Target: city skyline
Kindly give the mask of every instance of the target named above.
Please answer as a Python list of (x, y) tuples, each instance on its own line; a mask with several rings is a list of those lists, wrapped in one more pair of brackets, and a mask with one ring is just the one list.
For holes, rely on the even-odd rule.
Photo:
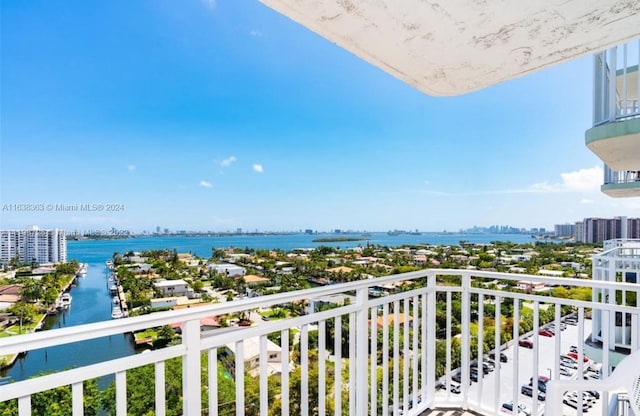
[[(599, 193), (603, 175), (600, 161), (584, 145), (584, 131), (591, 126), (592, 58), (588, 57), (460, 97), (442, 98), (428, 97), (256, 2), (193, 1), (178, 5), (171, 2), (97, 3), (68, 2), (58, 4), (35, 2), (2, 5), (2, 80), (0, 198), (3, 205), (0, 228), (22, 228), (34, 223), (44, 228), (153, 230), (158, 224), (174, 230), (283, 229), (456, 230), (478, 224), (510, 224), (518, 228), (547, 227), (585, 217), (639, 216), (639, 199), (613, 200)], [(22, 204), (34, 205), (35, 209), (11, 209)]]

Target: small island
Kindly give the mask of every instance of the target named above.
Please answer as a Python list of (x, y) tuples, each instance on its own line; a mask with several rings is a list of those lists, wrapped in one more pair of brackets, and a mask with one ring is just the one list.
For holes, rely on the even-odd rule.
[(327, 237), (323, 238), (318, 238), (311, 241), (314, 242), (326, 243), (330, 242), (346, 242), (359, 241), (363, 241), (367, 240), (367, 238), (357, 237)]

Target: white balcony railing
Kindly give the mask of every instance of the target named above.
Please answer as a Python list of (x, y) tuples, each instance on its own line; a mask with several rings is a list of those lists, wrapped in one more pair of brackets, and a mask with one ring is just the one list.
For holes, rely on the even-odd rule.
[(640, 108), (639, 104), (640, 94), (640, 83), (638, 79), (638, 70), (640, 62), (640, 40), (635, 40), (625, 44), (610, 48), (595, 55), (594, 64), (595, 75), (594, 94), (594, 105), (593, 122), (594, 126), (626, 119), (640, 117)]
[(604, 169), (604, 185), (613, 184), (634, 184), (640, 187), (640, 170), (636, 171), (617, 171), (612, 169), (605, 164)]
[[(218, 304), (54, 330), (0, 339), (1, 354), (15, 353), (131, 332), (181, 322), (182, 343), (146, 353), (103, 362), (0, 386), (1, 401), (16, 400), (20, 416), (32, 415), (32, 399), (36, 393), (71, 385), (73, 416), (82, 415), (84, 402), (83, 382), (97, 377), (115, 376), (115, 415), (125, 415), (132, 404), (127, 395), (127, 373), (136, 367), (153, 366), (153, 378), (143, 382), (155, 384), (155, 396), (150, 413), (166, 415), (166, 378), (178, 376), (167, 373), (167, 361), (178, 357), (182, 364), (182, 415), (253, 414), (268, 415), (276, 399), (283, 414), (416, 415), (429, 408), (456, 407), (488, 414), (498, 414), (503, 402), (524, 403), (537, 416), (543, 411), (543, 403), (520, 395), (520, 383), (536, 375), (549, 374), (553, 378), (560, 377), (561, 363), (559, 358), (568, 342), (578, 347), (576, 378), (586, 369), (584, 341), (589, 334), (590, 314), (600, 313), (602, 322), (602, 374), (607, 377), (610, 367), (608, 351), (612, 346), (607, 335), (615, 326), (615, 315), (620, 312), (630, 316), (631, 350), (638, 349), (639, 333), (638, 308), (617, 303), (584, 301), (550, 296), (546, 292), (526, 293), (505, 290), (520, 281), (566, 287), (553, 292), (559, 294), (573, 288), (602, 289), (612, 294), (638, 292), (637, 284), (446, 269), (422, 271)], [(344, 306), (287, 319), (270, 321), (246, 328), (220, 329), (201, 334), (200, 319), (313, 299), (335, 294), (352, 294), (355, 300)], [(236, 348), (229, 374), (235, 384), (235, 397), (232, 402), (220, 403), (219, 396), (218, 365), (228, 344)], [(489, 352), (487, 345), (506, 352), (510, 359), (507, 364), (495, 359), (495, 372), (471, 385), (470, 367), (475, 357), (485, 357)], [(548, 338), (537, 335), (546, 318), (561, 329), (563, 317), (568, 312), (577, 318), (572, 336), (558, 329), (554, 337)], [(279, 380), (270, 377), (268, 334), (280, 335)], [(243, 343), (256, 337), (260, 352), (256, 361), (245, 361)], [(256, 398), (247, 396), (246, 377), (254, 373), (260, 387)], [(397, 284), (400, 291), (379, 297), (370, 297), (370, 289)], [(521, 338), (521, 328), (530, 334), (531, 348), (519, 348), (511, 338)], [(450, 392), (450, 386), (459, 367), (461, 394)], [(602, 415), (607, 414), (609, 393), (602, 392)], [(309, 335), (317, 329), (317, 346)], [(539, 386), (534, 381), (533, 398), (538, 395)], [(300, 375), (295, 384), (291, 375), (298, 370)], [(444, 391), (437, 388), (439, 381), (444, 382)], [(296, 400), (292, 399), (291, 388), (295, 388)]]

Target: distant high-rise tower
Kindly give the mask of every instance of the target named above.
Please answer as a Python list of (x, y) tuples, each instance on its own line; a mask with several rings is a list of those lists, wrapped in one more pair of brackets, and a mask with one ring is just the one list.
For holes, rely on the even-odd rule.
[(17, 256), (23, 262), (52, 263), (59, 262), (66, 262), (67, 257), (66, 234), (64, 230), (52, 229), (54, 230), (42, 230), (35, 226), (25, 230), (0, 230), (0, 261), (5, 262), (9, 261)]
[(554, 225), (554, 235), (557, 237), (571, 237), (575, 236), (575, 224), (570, 224), (566, 223), (568, 224), (558, 224)]

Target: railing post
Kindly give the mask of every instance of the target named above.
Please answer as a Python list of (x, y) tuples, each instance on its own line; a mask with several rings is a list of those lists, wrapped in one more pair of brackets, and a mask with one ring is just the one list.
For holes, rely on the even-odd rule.
[(368, 374), (368, 352), (369, 334), (367, 322), (368, 312), (368, 288), (364, 287), (357, 290), (356, 295), (356, 303), (359, 307), (356, 316), (356, 386), (355, 401), (356, 399), (355, 415), (364, 415), (368, 414), (367, 376)]
[(617, 64), (617, 47), (613, 47), (609, 49), (610, 66), (608, 70), (609, 72), (609, 97), (608, 95), (609, 103), (609, 122), (615, 122), (618, 114), (617, 111), (616, 80)]
[(186, 415), (201, 415), (201, 376), (200, 353), (200, 323), (199, 319), (192, 319), (182, 323), (182, 341), (186, 349), (186, 353), (183, 357), (183, 413)]
[[(470, 274), (464, 272), (461, 276), (461, 325), (461, 368), (468, 371), (470, 363), (470, 341), (469, 337), (470, 325), (470, 286), (471, 279)], [(468, 395), (469, 389), (462, 389), (466, 393), (463, 399), (464, 409), (468, 408), (469, 399)], [(479, 363), (478, 367), (479, 375), (483, 369), (482, 365)], [(465, 381), (464, 387), (468, 387)]]
[(427, 363), (426, 392), (425, 396), (430, 407), (432, 407), (434, 398), (436, 379), (436, 329), (436, 274), (430, 271), (427, 277), (427, 328), (426, 335), (427, 339), (426, 344)]

